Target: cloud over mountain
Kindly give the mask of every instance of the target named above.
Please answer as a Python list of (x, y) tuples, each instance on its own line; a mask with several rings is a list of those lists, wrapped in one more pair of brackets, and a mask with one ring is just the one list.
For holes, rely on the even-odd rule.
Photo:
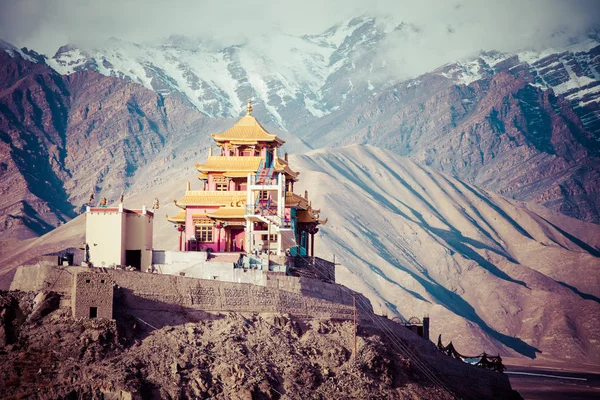
[(465, 0), (458, 2), (434, 1), (421, 3), (383, 0), (370, 2), (367, 8), (362, 1), (262, 1), (229, 3), (225, 2), (177, 0), (172, 2), (132, 0), (128, 1), (83, 2), (75, 0), (4, 0), (0, 17), (0, 37), (12, 43), (37, 49), (50, 54), (63, 44), (73, 43), (86, 47), (93, 47), (113, 36), (135, 42), (155, 41), (174, 34), (213, 40), (220, 45), (236, 44), (261, 37), (268, 43), (270, 33), (275, 30), (295, 35), (320, 33), (335, 24), (362, 13), (394, 19), (394, 26), (401, 27), (380, 50), (380, 62), (393, 62), (409, 76), (424, 72), (446, 62), (469, 56), (482, 49), (512, 51), (533, 47), (563, 45), (571, 38), (586, 32), (598, 22), (595, 16), (600, 15), (600, 3), (593, 1), (532, 0), (524, 2), (511, 0), (502, 2)]

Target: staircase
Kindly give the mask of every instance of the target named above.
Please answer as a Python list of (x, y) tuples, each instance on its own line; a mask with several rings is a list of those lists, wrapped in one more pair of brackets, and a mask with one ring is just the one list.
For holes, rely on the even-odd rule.
[[(274, 168), (275, 162), (272, 162), (270, 167), (266, 168), (261, 160), (261, 162), (255, 174), (248, 176), (247, 193), (247, 204), (245, 216), (246, 220), (253, 223), (248, 225), (246, 249), (253, 252), (255, 240), (253, 236), (254, 228), (254, 222), (261, 222), (267, 225), (268, 229), (259, 230), (263, 236), (268, 232), (279, 235), (277, 242), (269, 242), (268, 247), (273, 249), (271, 243), (275, 243), (277, 250), (277, 255), (288, 249), (296, 246), (295, 235), (295, 231), (290, 220), (285, 218), (285, 206), (286, 192), (285, 177), (282, 172), (274, 176)], [(257, 239), (262, 244), (258, 244), (256, 249), (264, 252), (264, 242)], [(264, 193), (267, 193), (267, 198), (265, 199)]]
[(256, 184), (264, 184), (267, 180), (269, 176), (269, 170), (271, 170), (267, 168), (263, 168), (257, 172), (256, 179)]

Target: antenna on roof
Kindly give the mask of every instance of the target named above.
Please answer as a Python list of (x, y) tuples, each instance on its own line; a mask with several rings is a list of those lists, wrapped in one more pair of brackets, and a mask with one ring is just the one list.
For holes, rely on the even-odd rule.
[(251, 99), (248, 99), (247, 110), (247, 115), (251, 115), (252, 111), (253, 111)]

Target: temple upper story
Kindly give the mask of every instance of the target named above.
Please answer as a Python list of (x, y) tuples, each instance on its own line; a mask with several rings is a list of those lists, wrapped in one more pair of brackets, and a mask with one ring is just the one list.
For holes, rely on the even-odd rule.
[(218, 154), (214, 154), (211, 146), (206, 162), (195, 165), (199, 173), (198, 177), (202, 184), (201, 190), (191, 190), (189, 182), (184, 197), (173, 202), (184, 211), (168, 220), (176, 224), (180, 233), (180, 250), (192, 251), (203, 250), (216, 252), (233, 251), (280, 253), (286, 251), (300, 255), (309, 255), (309, 246), (314, 253), (314, 234), (318, 231), (317, 225), (327, 222), (320, 220), (320, 210), (313, 209), (307, 192), (302, 196), (293, 193), (294, 183), (298, 181), (299, 172), (294, 171), (289, 165), (287, 153), (283, 158), (279, 158), (279, 149), (285, 142), (265, 129), (252, 114), (252, 105), (249, 99), (246, 114), (231, 128), (221, 133), (211, 135), (218, 148)]
[(254, 146), (261, 145), (270, 148), (276, 148), (286, 143), (275, 135), (269, 133), (256, 119), (252, 114), (252, 107), (251, 100), (248, 100), (247, 112), (246, 116), (242, 117), (233, 127), (222, 133), (211, 135), (218, 146), (222, 147), (235, 146)]

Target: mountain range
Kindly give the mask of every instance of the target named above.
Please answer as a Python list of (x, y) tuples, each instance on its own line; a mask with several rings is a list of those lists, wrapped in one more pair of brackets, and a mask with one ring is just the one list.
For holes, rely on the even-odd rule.
[(253, 99), (257, 116), (269, 126), (292, 132), (313, 147), (334, 147), (355, 143), (376, 145), (449, 173), (478, 186), (524, 201), (534, 201), (573, 217), (596, 223), (600, 222), (599, 169), (600, 161), (600, 42), (596, 31), (561, 48), (506, 53), (483, 51), (469, 59), (454, 62), (412, 78), (386, 52), (396, 44), (399, 52), (403, 43), (419, 40), (419, 28), (392, 19), (362, 16), (340, 23), (317, 35), (292, 36), (280, 33), (224, 47), (210, 41), (173, 35), (159, 43), (136, 44), (114, 39), (94, 48), (82, 48), (72, 45), (62, 46), (51, 59), (35, 53), (30, 57), (44, 62), (61, 74), (91, 71), (137, 83), (164, 96), (175, 96), (204, 115), (215, 118), (230, 118), (240, 116), (247, 98)]
[(380, 312), (403, 317), (432, 315), (433, 331), (470, 350), (598, 363), (598, 269), (600, 265), (600, 105), (600, 43), (594, 33), (564, 48), (506, 54), (490, 51), (411, 77), (394, 70), (381, 55), (381, 47), (400, 37), (419, 36), (417, 27), (362, 16), (342, 23), (316, 36), (274, 35), (267, 39), (222, 48), (210, 42), (177, 36), (152, 44), (136, 44), (114, 39), (95, 49), (66, 45), (51, 57), (2, 42), (0, 56), (0, 276), (3, 286), (16, 266), (42, 254), (82, 243), (84, 219), (80, 215), (91, 194), (115, 202), (123, 191), (129, 208), (161, 200), (155, 224), (155, 248), (176, 249), (177, 234), (163, 216), (177, 211), (171, 201), (183, 192), (186, 180), (197, 186), (194, 164), (205, 160), (211, 143), (209, 135), (232, 126), (248, 98), (252, 98), (257, 118), (284, 139), (293, 164), (302, 172), (299, 190), (306, 190), (331, 221), (321, 231), (316, 250), (322, 257), (338, 256), (340, 281), (370, 296)]

